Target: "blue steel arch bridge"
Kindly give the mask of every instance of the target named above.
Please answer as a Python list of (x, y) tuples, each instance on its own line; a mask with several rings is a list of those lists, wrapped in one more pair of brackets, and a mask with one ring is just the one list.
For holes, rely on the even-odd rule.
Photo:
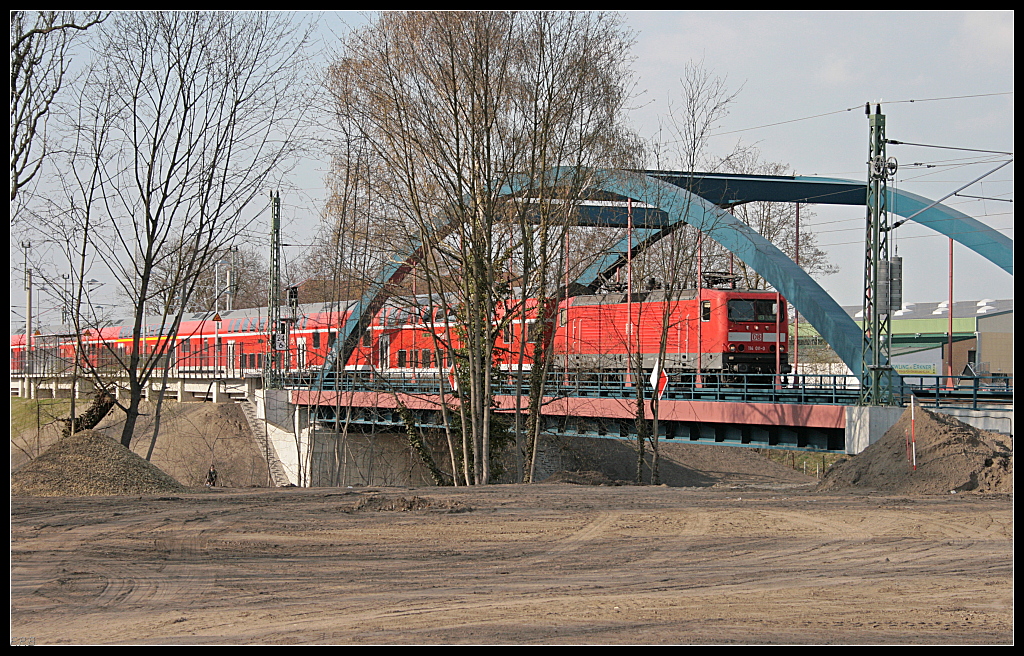
[[(629, 261), (683, 225), (691, 225), (724, 247), (773, 286), (828, 343), (857, 379), (861, 377), (862, 330), (826, 291), (783, 252), (728, 211), (739, 204), (757, 201), (864, 206), (868, 200), (866, 183), (850, 180), (814, 177), (746, 175), (650, 170), (646, 171), (607, 170), (594, 172), (587, 199), (578, 205), (578, 225), (621, 227), (627, 226), (627, 200), (632, 202), (633, 234), (608, 249), (562, 291), (567, 296), (593, 293)], [(843, 450), (844, 407), (857, 404), (858, 386), (817, 380), (815, 385), (765, 389), (671, 388), (660, 406), (659, 419), (666, 439), (803, 449)], [(321, 422), (341, 421), (337, 408), (344, 407), (348, 419), (371, 425), (400, 424), (395, 409), (399, 398), (425, 426), (436, 424), (437, 401), (428, 398), (437, 385), (424, 387), (415, 381), (392, 382), (388, 393), (357, 375), (346, 375), (343, 368), (376, 315), (433, 244), (447, 234), (451, 227), (439, 220), (434, 234), (394, 258), (352, 308), (350, 316), (318, 376), (292, 388), (295, 403), (314, 407)], [(545, 414), (549, 430), (612, 438), (629, 436), (632, 414), (627, 397), (636, 393), (619, 381), (593, 382), (593, 377), (553, 376)], [(915, 194), (890, 188), (887, 206), (891, 212), (942, 233), (1013, 275), (1013, 240), (968, 215)], [(509, 411), (510, 392), (499, 385), (494, 389), (498, 405)], [(521, 193), (530, 187), (529, 182), (506, 190), (509, 195)], [(556, 168), (548, 174), (555, 179), (574, 171)], [(909, 390), (897, 377), (896, 387)]]

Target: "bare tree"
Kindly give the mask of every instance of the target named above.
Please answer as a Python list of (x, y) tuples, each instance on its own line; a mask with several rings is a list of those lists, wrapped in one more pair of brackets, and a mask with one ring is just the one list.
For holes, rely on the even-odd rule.
[[(628, 96), (628, 52), (631, 41), (617, 16), (593, 13), (438, 12), (381, 14), (370, 26), (350, 33), (331, 72), (330, 87), (335, 96), (338, 122), (346, 143), (359, 142), (377, 195), (391, 200), (391, 217), (405, 229), (391, 235), (391, 248), (411, 252), (424, 243), (436, 253), (420, 263), (435, 292), (449, 291), (450, 306), (442, 314), (458, 318), (463, 348), (453, 354), (461, 376), (459, 413), (468, 470), (462, 472), (468, 482), (489, 482), (490, 433), (492, 420), (493, 353), (498, 332), (497, 310), (507, 306), (510, 259), (531, 249), (535, 256), (524, 268), (522, 286), (550, 299), (558, 276), (535, 274), (533, 266), (550, 261), (548, 226), (560, 237), (572, 199), (581, 197), (590, 180), (587, 167), (620, 165), (636, 144), (622, 126), (622, 111)], [(543, 174), (559, 166), (572, 169), (561, 177)], [(552, 217), (535, 232), (532, 226), (545, 213)], [(519, 234), (499, 227), (518, 224), (524, 227)], [(444, 271), (425, 270), (438, 261)]]
[(20, 190), (35, 179), (48, 152), (46, 137), (47, 119), (60, 91), (65, 84), (71, 62), (70, 51), (75, 35), (106, 19), (102, 12), (87, 12), (80, 16), (73, 12), (38, 11), (12, 11), (10, 16), (11, 76), (10, 98), (11, 116), (10, 150), (11, 160), (11, 202), (15, 201)]
[[(796, 260), (799, 246), (799, 265), (813, 277), (830, 276), (838, 271), (837, 267), (828, 261), (828, 254), (817, 246), (817, 237), (810, 225), (814, 216), (813, 205), (805, 204), (800, 206), (801, 226), (797, 235), (797, 210), (795, 204), (764, 201), (755, 201), (736, 206), (731, 210), (734, 215), (771, 242), (791, 258)], [(725, 172), (732, 173), (764, 175), (793, 175), (792, 169), (786, 164), (763, 161), (758, 149), (751, 147), (721, 162), (720, 169)], [(723, 270), (727, 266), (742, 278), (744, 288), (764, 289), (768, 286), (763, 277), (742, 262), (733, 260), (720, 248), (708, 254), (713, 267)]]
[[(117, 13), (100, 28), (94, 63), (83, 78), (74, 134), (92, 136), (78, 139), (69, 164), (83, 184), (69, 187), (68, 207), (79, 207), (87, 195), (90, 213), (89, 248), (96, 262), (108, 270), (130, 303), (132, 340), (125, 350), (109, 350), (127, 380), (128, 402), (118, 402), (127, 415), (120, 442), (130, 446), (143, 394), (152, 376), (164, 367), (182, 317), (202, 279), (252, 217), (250, 204), (296, 155), (305, 103), (301, 100), (305, 35), (286, 17), (271, 14), (187, 12)], [(177, 290), (177, 304), (164, 303), (168, 287)], [(165, 335), (155, 343), (146, 336)]]
[[(266, 303), (266, 282), (269, 276), (269, 267), (261, 251), (252, 246), (238, 246), (229, 244), (212, 253), (212, 266), (198, 273), (194, 290), (185, 307), (185, 312), (193, 312), (260, 307)], [(166, 260), (156, 267), (153, 277), (153, 309), (157, 314), (165, 308), (172, 314), (182, 301), (179, 287), (175, 286), (180, 259), (187, 260), (194, 255), (189, 244), (183, 249), (181, 258)]]
[[(645, 362), (639, 341), (628, 349), (636, 393), (637, 466), (636, 483), (643, 483), (645, 441), (649, 441), (652, 449), (651, 480), (654, 484), (660, 483), (659, 415), (659, 399), (653, 391), (649, 405), (652, 419), (647, 421), (644, 400), (644, 390), (647, 385), (645, 367), (667, 369), (668, 334), (676, 327), (671, 318), (678, 315), (679, 301), (696, 301), (698, 314), (703, 311), (700, 290), (702, 286), (701, 269), (707, 270), (705, 241), (699, 230), (683, 224), (681, 219), (675, 230), (648, 252), (644, 260), (647, 270), (641, 269), (640, 280), (655, 277), (662, 290), (658, 295), (664, 304), (660, 316), (653, 318), (660, 326), (657, 354), (653, 363)], [(728, 115), (729, 109), (739, 92), (730, 90), (725, 80), (704, 67), (703, 62), (689, 62), (684, 68), (680, 84), (680, 102), (671, 104), (668, 119), (668, 131), (673, 138), (668, 149), (676, 166), (692, 175), (687, 184), (699, 195), (702, 173), (712, 167), (715, 162), (708, 150), (710, 137), (720, 121)], [(703, 355), (701, 351), (701, 324), (699, 317), (695, 322), (698, 343), (696, 363), (688, 364), (688, 369), (695, 366), (694, 383), (700, 378)], [(743, 153), (744, 149), (738, 145), (731, 154), (716, 161), (727, 163)], [(652, 149), (660, 154), (666, 149), (659, 144)], [(645, 311), (641, 303), (639, 323)], [(684, 214), (690, 210), (688, 202), (683, 208)], [(696, 291), (684, 290), (691, 284)], [(687, 325), (684, 330), (689, 333), (691, 326)]]
[(338, 144), (327, 179), (330, 193), (315, 243), (296, 267), (297, 279), (305, 281), (304, 290), (309, 292), (305, 302), (329, 302), (359, 298), (368, 289), (373, 277), (394, 255), (395, 235), (406, 235), (408, 226), (392, 212), (386, 201), (386, 188), (374, 183), (371, 173), (375, 167), (371, 165), (372, 152), (357, 136), (351, 135)]
[[(668, 121), (668, 131), (673, 138), (668, 146), (656, 145), (655, 152), (671, 154), (673, 165), (692, 174), (687, 185), (699, 196), (705, 171), (769, 175), (789, 174), (788, 166), (761, 161), (757, 148), (737, 144), (726, 156), (713, 156), (708, 149), (709, 139), (718, 124), (727, 114), (738, 93), (730, 90), (725, 81), (703, 66), (702, 61), (687, 64), (680, 82), (681, 101), (672, 105)], [(676, 327), (670, 323), (680, 300), (696, 300), (699, 313), (704, 312), (701, 293), (703, 271), (735, 271), (748, 289), (762, 289), (767, 286), (763, 278), (743, 263), (735, 260), (722, 246), (704, 236), (695, 228), (682, 225), (646, 253), (643, 266), (653, 259), (655, 266), (647, 269), (665, 290), (659, 295), (665, 303), (661, 318), (660, 342), (655, 362), (664, 369), (669, 332)], [(730, 208), (731, 212), (791, 256), (795, 255), (795, 205), (786, 203), (754, 202)], [(641, 482), (644, 459), (642, 435), (648, 435), (653, 452), (652, 481), (657, 483), (659, 474), (658, 401), (656, 394), (651, 397), (650, 408), (653, 419), (649, 427), (644, 412), (641, 388), (637, 385), (637, 422), (638, 446), (637, 483)], [(835, 271), (826, 259), (826, 254), (815, 246), (815, 236), (805, 228), (800, 235), (801, 264), (809, 271), (823, 276)], [(694, 384), (701, 378), (703, 355), (698, 345)], [(643, 374), (643, 364), (635, 356), (632, 360), (634, 374), (639, 380)], [(697, 344), (701, 342), (700, 323), (697, 319)], [(804, 217), (813, 215), (806, 209)]]

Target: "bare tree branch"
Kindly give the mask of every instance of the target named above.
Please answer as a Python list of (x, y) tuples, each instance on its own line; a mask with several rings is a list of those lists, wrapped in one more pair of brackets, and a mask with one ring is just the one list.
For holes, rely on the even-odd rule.
[[(75, 172), (77, 184), (67, 185), (69, 208), (89, 208), (88, 248), (95, 262), (109, 271), (131, 308), (131, 343), (123, 352), (109, 351), (128, 380), (127, 418), (120, 441), (127, 447), (132, 440), (141, 397), (152, 376), (164, 368), (183, 315), (215, 265), (254, 216), (250, 203), (287, 169), (302, 146), (305, 100), (303, 51), (308, 35), (283, 16), (266, 13), (204, 12), (127, 12), (116, 14), (99, 29), (95, 61), (81, 81), (68, 155), (68, 169)], [(149, 335), (166, 336), (154, 344)]]
[(11, 178), (11, 201), (15, 201), (20, 190), (34, 179), (48, 153), (46, 139), (46, 120), (56, 99), (64, 84), (70, 65), (70, 49), (76, 32), (82, 32), (104, 21), (110, 13), (90, 12), (79, 18), (74, 12), (38, 11), (34, 12), (12, 11), (11, 16), (11, 80), (10, 95), (11, 117), (10, 152)]
[[(454, 358), (465, 382), (459, 407), (465, 483), (487, 483), (490, 475), (491, 395), (494, 349), (502, 315), (510, 322), (509, 283), (512, 278), (541, 297), (553, 299), (562, 277), (554, 255), (562, 246), (572, 200), (584, 197), (592, 168), (635, 165), (638, 142), (624, 126), (623, 113), (630, 92), (629, 51), (633, 41), (617, 15), (585, 12), (423, 12), (381, 14), (372, 24), (349, 35), (330, 72), (329, 87), (334, 96), (342, 150), (340, 181), (360, 180), (364, 196), (385, 200), (368, 213), (379, 225), (389, 251), (412, 252), (414, 244), (426, 243), (433, 252), (417, 265), (447, 316), (457, 316), (462, 331)], [(335, 230), (350, 240), (346, 253), (365, 262), (376, 258), (372, 244), (359, 241), (358, 234), (373, 240), (374, 228)], [(544, 174), (559, 166), (577, 173), (557, 180)], [(532, 225), (539, 211), (544, 216), (537, 231)], [(343, 201), (339, 206), (347, 211), (354, 205)], [(512, 188), (521, 188), (519, 195), (507, 195)], [(520, 440), (520, 451), (531, 449)]]

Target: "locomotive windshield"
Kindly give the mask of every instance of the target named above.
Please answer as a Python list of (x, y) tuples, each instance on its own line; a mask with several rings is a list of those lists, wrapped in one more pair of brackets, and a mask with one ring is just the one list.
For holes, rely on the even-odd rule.
[(773, 300), (759, 300), (733, 299), (728, 301), (728, 321), (743, 322), (776, 322), (777, 303)]

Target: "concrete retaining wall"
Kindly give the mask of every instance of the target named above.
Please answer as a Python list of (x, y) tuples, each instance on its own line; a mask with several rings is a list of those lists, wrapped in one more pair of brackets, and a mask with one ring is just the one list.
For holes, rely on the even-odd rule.
[(846, 453), (852, 455), (859, 453), (878, 440), (897, 422), (904, 412), (904, 408), (900, 407), (870, 406), (847, 406), (846, 411)]
[(926, 408), (931, 411), (937, 411), (954, 417), (963, 422), (983, 430), (995, 432), (1011, 436), (1013, 435), (1013, 410), (1000, 408), (982, 409), (977, 410), (954, 408)]
[[(848, 406), (846, 410), (846, 452), (851, 455), (859, 453), (878, 440), (899, 420), (906, 408), (898, 407)], [(991, 431), (1013, 436), (1013, 409), (981, 409), (977, 410), (958, 408), (934, 408), (928, 407), (927, 410), (950, 415), (967, 424), (982, 430)]]

